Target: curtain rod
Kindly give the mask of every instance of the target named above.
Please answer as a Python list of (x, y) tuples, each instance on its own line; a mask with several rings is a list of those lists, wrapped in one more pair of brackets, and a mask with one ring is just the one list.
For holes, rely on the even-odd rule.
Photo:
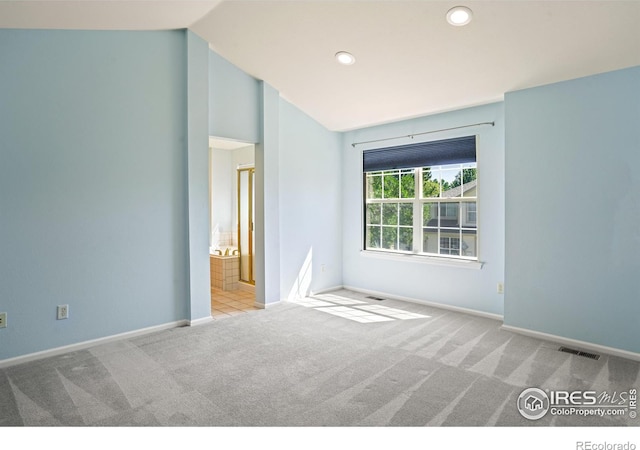
[(405, 138), (409, 138), (413, 139), (415, 135), (418, 136), (428, 134), (445, 131), (449, 131), (459, 129), (483, 125), (489, 125), (494, 126), (495, 122), (484, 122), (448, 128), (418, 133), (402, 136), (393, 137), (374, 140), (367, 141), (357, 142), (351, 144), (354, 149), (357, 145), (366, 144), (380, 142), (397, 139)]

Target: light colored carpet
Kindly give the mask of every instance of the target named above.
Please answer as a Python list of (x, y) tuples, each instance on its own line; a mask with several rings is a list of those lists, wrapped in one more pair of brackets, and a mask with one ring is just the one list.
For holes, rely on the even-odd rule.
[(524, 388), (623, 391), (639, 386), (640, 363), (604, 355), (597, 361), (559, 352), (557, 345), (500, 330), (500, 322), (411, 303), (389, 300), (378, 302), (356, 293), (344, 290), (296, 303), (283, 303), (267, 309), (238, 315), (197, 327), (179, 328), (103, 345), (0, 370), (0, 426), (550, 426), (603, 426), (638, 425), (638, 420), (616, 417), (547, 416), (537, 421), (525, 420), (516, 410), (516, 399)]

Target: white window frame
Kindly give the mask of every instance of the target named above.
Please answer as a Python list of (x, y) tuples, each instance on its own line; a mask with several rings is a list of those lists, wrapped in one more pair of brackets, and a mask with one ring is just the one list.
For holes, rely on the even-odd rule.
[[(363, 252), (385, 255), (409, 255), (432, 259), (445, 260), (454, 262), (458, 261), (466, 263), (477, 263), (476, 267), (481, 268), (479, 247), (478, 207), (477, 184), (475, 197), (463, 197), (461, 188), (461, 197), (435, 197), (427, 198), (423, 197), (423, 167), (413, 168), (415, 183), (414, 197), (410, 199), (405, 198), (387, 199), (383, 198), (373, 199), (368, 199), (368, 179), (372, 176), (381, 175), (383, 181), (382, 188), (384, 194), (384, 173), (391, 171), (363, 172), (364, 196), (363, 200), (364, 208), (363, 222), (361, 227), (362, 233)], [(413, 219), (413, 249), (409, 251), (367, 247), (367, 226), (379, 226), (381, 235), (380, 242), (382, 242), (382, 227), (382, 218), (379, 224), (368, 225), (367, 204), (378, 203), (382, 205), (386, 203), (410, 203), (414, 204)], [(423, 250), (423, 230), (424, 226), (423, 219), (423, 212), (424, 204), (436, 203), (440, 217), (440, 209), (443, 204), (458, 203), (457, 216), (443, 216), (446, 217), (458, 217), (458, 227), (454, 229), (438, 226), (438, 253), (429, 253)], [(463, 229), (475, 229), (475, 256), (440, 254), (440, 238), (442, 232), (449, 234), (456, 232), (459, 234), (459, 247), (463, 247)], [(463, 211), (463, 203), (475, 203), (475, 223), (468, 220), (467, 208)], [(439, 166), (447, 169), (457, 165), (462, 172), (469, 164)], [(476, 179), (478, 179), (478, 166), (477, 161), (474, 165), (476, 170)], [(449, 207), (445, 205), (445, 212), (448, 213)], [(476, 227), (468, 227), (472, 222)], [(403, 226), (395, 225), (398, 230)]]

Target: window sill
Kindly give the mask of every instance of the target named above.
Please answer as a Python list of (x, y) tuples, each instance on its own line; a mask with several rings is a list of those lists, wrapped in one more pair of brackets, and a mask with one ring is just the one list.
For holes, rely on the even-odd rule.
[(392, 260), (406, 262), (425, 264), (443, 266), (463, 268), (479, 270), (483, 268), (484, 263), (480, 261), (431, 256), (406, 253), (396, 253), (366, 250), (361, 250), (360, 254), (365, 257), (371, 258)]

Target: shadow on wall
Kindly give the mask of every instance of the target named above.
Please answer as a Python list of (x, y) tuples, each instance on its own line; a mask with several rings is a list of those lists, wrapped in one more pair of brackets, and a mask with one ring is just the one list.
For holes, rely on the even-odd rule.
[(306, 257), (296, 278), (287, 298), (287, 300), (292, 301), (298, 299), (305, 298), (310, 292), (310, 288), (312, 280), (312, 266), (313, 250), (311, 247)]

